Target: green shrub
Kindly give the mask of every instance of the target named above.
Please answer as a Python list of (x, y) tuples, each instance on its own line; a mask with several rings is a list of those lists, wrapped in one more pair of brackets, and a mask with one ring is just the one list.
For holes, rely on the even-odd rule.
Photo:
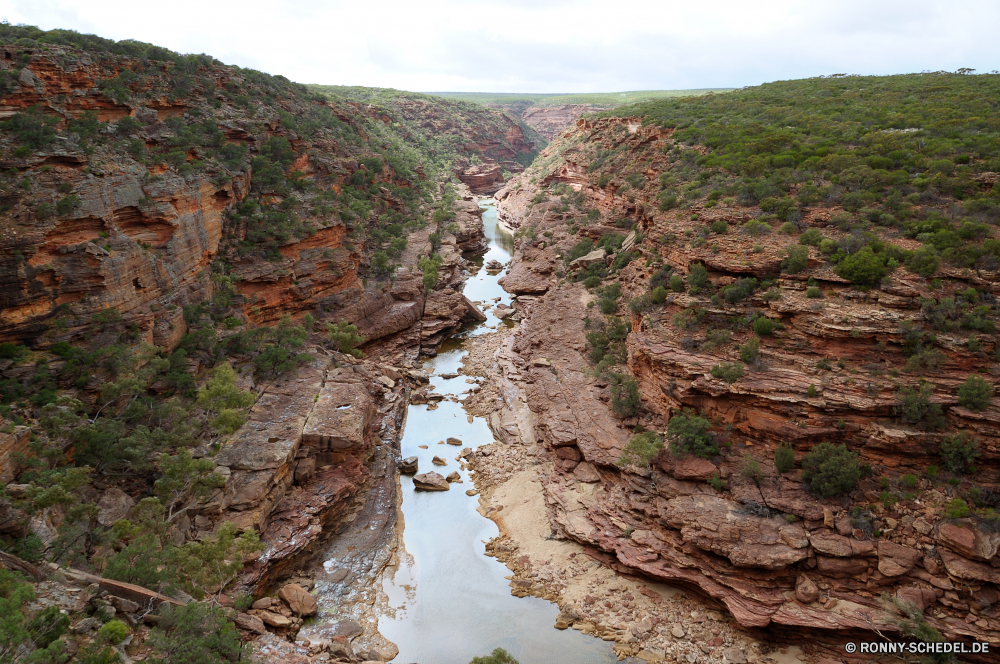
[(720, 219), (713, 222), (710, 227), (711, 231), (718, 234), (726, 234), (728, 231), (728, 223), (724, 220)]
[(152, 664), (217, 664), (249, 660), (249, 646), (242, 642), (233, 622), (228, 617), (226, 610), (220, 607), (212, 607), (205, 603), (192, 602), (184, 606), (171, 606), (165, 603), (159, 609), (160, 621), (153, 629), (146, 643), (152, 646), (151, 657), (144, 660)]
[[(663, 286), (658, 286), (650, 292), (650, 298), (653, 304), (663, 304), (666, 300), (668, 292)], [(681, 281), (677, 275), (674, 275), (678, 281)]]
[(900, 484), (906, 489), (911, 490), (915, 488), (917, 484), (918, 479), (916, 475), (911, 473), (903, 475), (900, 479)]
[(737, 362), (734, 363), (724, 362), (712, 367), (710, 372), (713, 377), (724, 381), (728, 383), (733, 383), (743, 377), (744, 373), (744, 365)]
[(120, 643), (128, 636), (129, 632), (128, 626), (122, 621), (116, 619), (110, 621), (102, 626), (98, 633), (98, 637), (103, 641), (107, 643), (114, 644)]
[(798, 227), (794, 223), (790, 222), (785, 222), (779, 229), (781, 233), (788, 235), (794, 234), (798, 231)]
[(628, 377), (624, 377), (611, 384), (611, 392), (612, 396), (611, 401), (612, 410), (618, 417), (623, 418), (633, 417), (637, 414), (640, 401), (637, 382), (634, 378)]
[(932, 276), (938, 269), (940, 265), (940, 260), (937, 252), (933, 246), (925, 245), (912, 252), (905, 264), (908, 270), (923, 277), (928, 278)]
[(675, 273), (670, 278), (669, 284), (672, 291), (676, 293), (681, 293), (684, 289), (684, 282), (683, 278), (679, 275)]
[(72, 212), (80, 203), (80, 199), (74, 194), (71, 194), (57, 201), (56, 208), (58, 215), (66, 215)]
[(970, 508), (967, 502), (960, 498), (955, 498), (949, 502), (945, 509), (945, 517), (955, 519), (965, 518), (969, 516), (971, 512)]
[(753, 331), (759, 336), (764, 336), (771, 335), (775, 326), (775, 322), (773, 319), (762, 316), (757, 318), (753, 322)]
[(975, 375), (971, 375), (958, 387), (958, 392), (959, 404), (974, 411), (980, 411), (989, 406), (993, 391), (993, 385), (980, 377)]
[(783, 443), (774, 450), (774, 462), (779, 473), (786, 473), (792, 470), (795, 464), (795, 458), (794, 451), (790, 444)]
[(512, 657), (507, 651), (501, 648), (496, 648), (487, 656), (474, 657), (470, 662), (470, 664), (518, 664), (517, 660)]
[(717, 470), (706, 482), (717, 492), (721, 492), (726, 489), (726, 484), (724, 480), (722, 480)]
[(897, 393), (899, 404), (896, 409), (897, 415), (906, 422), (916, 424), (922, 424), (932, 429), (938, 429), (943, 428), (945, 423), (941, 405), (930, 401), (930, 397), (933, 393), (933, 386), (928, 383), (923, 383), (916, 389), (906, 386), (900, 388)]
[[(738, 349), (741, 361), (748, 364), (754, 364), (759, 358), (759, 338), (753, 337), (744, 344), (740, 345)], [(726, 382), (732, 382), (734, 381), (728, 380)], [(713, 368), (713, 376), (715, 375)], [(742, 372), (741, 370), (740, 376), (742, 376)]]
[(814, 228), (809, 228), (799, 236), (799, 242), (801, 245), (818, 246), (822, 241), (824, 239), (820, 231)]
[(942, 460), (942, 464), (947, 471), (956, 474), (964, 474), (971, 471), (974, 462), (979, 455), (979, 447), (978, 440), (974, 438), (968, 438), (964, 432), (943, 438), (939, 453)]
[(806, 393), (808, 397), (813, 398), (818, 397), (818, 391), (814, 384), (810, 384), (807, 389)]
[(843, 259), (837, 268), (838, 275), (850, 280), (854, 284), (865, 287), (877, 285), (886, 275), (887, 271), (881, 257), (875, 253), (870, 246), (865, 246), (855, 253), (847, 256)]
[(781, 266), (782, 271), (791, 274), (796, 274), (801, 272), (808, 267), (808, 247), (800, 245), (794, 245), (787, 248), (787, 257), (783, 259)]
[(723, 290), (723, 295), (726, 302), (733, 304), (744, 300), (750, 297), (757, 288), (758, 282), (755, 278), (740, 278), (735, 283), (728, 286)]
[(858, 455), (848, 450), (845, 445), (835, 445), (825, 442), (817, 445), (807, 454), (802, 463), (803, 472), (802, 477), (811, 492), (823, 498), (828, 498), (849, 492), (855, 487), (863, 474), (858, 462)]
[(598, 293), (598, 307), (601, 312), (606, 315), (612, 315), (617, 311), (618, 305), (618, 300), (621, 294), (621, 283), (615, 282), (601, 289)]
[(813, 299), (822, 298), (822, 293), (819, 287), (815, 286), (808, 286), (805, 292), (805, 296), (808, 298)]
[(748, 234), (754, 237), (771, 233), (771, 226), (764, 222), (757, 219), (752, 219), (741, 227), (741, 232)]
[(633, 465), (641, 467), (648, 467), (651, 462), (660, 452), (664, 446), (663, 438), (653, 432), (646, 431), (633, 436), (624, 449), (621, 457), (616, 464), (622, 466)]
[(707, 459), (719, 454), (719, 447), (709, 432), (711, 424), (707, 419), (700, 417), (689, 411), (682, 411), (672, 415), (668, 423), (667, 435), (670, 442), (671, 452), (676, 456), (690, 454)]
[(327, 324), (326, 332), (328, 337), (337, 347), (340, 352), (349, 354), (356, 358), (362, 358), (364, 353), (356, 348), (366, 341), (366, 337), (359, 334), (357, 326), (344, 320), (340, 320), (337, 325)]
[(690, 291), (694, 293), (700, 292), (704, 288), (708, 281), (706, 268), (701, 263), (691, 264), (689, 274), (687, 280)]

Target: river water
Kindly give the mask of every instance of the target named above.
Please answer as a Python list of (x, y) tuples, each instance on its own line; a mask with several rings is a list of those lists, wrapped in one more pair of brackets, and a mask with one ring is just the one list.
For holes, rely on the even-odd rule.
[[(475, 488), (467, 472), (460, 470), (455, 458), (462, 447), (476, 448), (495, 440), (484, 418), (469, 419), (460, 402), (441, 401), (437, 409), (429, 411), (427, 405), (409, 405), (401, 447), (401, 457), (418, 456), (420, 472), (438, 471), (445, 475), (458, 469), (463, 479), (446, 492), (416, 492), (409, 476), (400, 477), (404, 531), (397, 566), (388, 568), (382, 581), (390, 609), (379, 619), (379, 631), (400, 648), (393, 662), (431, 664), (466, 664), (474, 657), (488, 654), (497, 647), (504, 648), (522, 664), (609, 664), (616, 661), (611, 644), (571, 629), (561, 631), (553, 628), (559, 609), (555, 604), (535, 597), (517, 598), (510, 594), (507, 566), (484, 554), (484, 542), (498, 534), (496, 524), (477, 513), (478, 498), (467, 496), (465, 490)], [(495, 206), (483, 200), (484, 230), (490, 246), (484, 257), (475, 261), (479, 271), (469, 279), (463, 291), (472, 301), (491, 301), (496, 297), (509, 304), (510, 298), (496, 282), (504, 274), (488, 275), (481, 265), (492, 258), (504, 263), (510, 260), (514, 237), (498, 228)], [(434, 392), (461, 397), (472, 385), (465, 382), (466, 376), (443, 380), (439, 375), (457, 372), (469, 338), (505, 324), (487, 311), (488, 321), (457, 331), (423, 367), (433, 369)], [(446, 467), (434, 467), (430, 461), (435, 454), (449, 461)], [(461, 447), (438, 443), (449, 437), (462, 439)]]

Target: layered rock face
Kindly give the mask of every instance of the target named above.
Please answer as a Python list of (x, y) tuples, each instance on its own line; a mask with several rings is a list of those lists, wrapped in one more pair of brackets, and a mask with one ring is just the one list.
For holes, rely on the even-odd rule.
[(580, 116), (589, 113), (594, 113), (607, 110), (607, 107), (602, 107), (589, 104), (566, 104), (557, 106), (532, 106), (523, 111), (520, 116), (523, 121), (546, 139), (551, 141), (564, 131), (573, 127)]
[[(978, 411), (959, 405), (956, 390), (973, 369), (989, 367), (988, 355), (969, 348), (962, 335), (937, 335), (941, 361), (932, 368), (904, 369), (906, 336), (931, 314), (918, 309), (920, 298), (934, 297), (929, 280), (898, 270), (890, 284), (855, 290), (811, 249), (806, 270), (776, 279), (773, 288), (781, 297), (755, 295), (739, 303), (670, 290), (662, 307), (624, 308), (628, 299), (646, 295), (650, 277), (663, 265), (685, 277), (697, 266), (707, 267), (708, 289), (778, 273), (795, 236), (718, 234), (711, 245), (677, 241), (720, 219), (733, 226), (760, 213), (746, 207), (695, 205), (684, 212), (657, 210), (655, 181), (671, 167), (662, 154), (672, 131), (644, 126), (632, 118), (579, 122), (577, 133), (549, 147), (546, 172), (527, 172), (498, 193), (498, 216), (508, 226), (534, 231), (517, 241), (514, 265), (500, 284), (516, 294), (522, 324), (498, 355), (500, 410), (515, 409), (509, 423), (493, 422), (496, 436), (541, 442), (548, 451), (552, 471), (542, 475), (551, 522), (566, 536), (612, 555), (604, 560), (618, 570), (688, 587), (724, 607), (742, 624), (787, 639), (793, 629), (812, 628), (817, 643), (839, 644), (836, 632), (897, 629), (885, 596), (914, 604), (928, 623), (950, 638), (1000, 641), (1000, 623), (990, 607), (1000, 598), (995, 568), (1000, 565), (992, 521), (955, 508), (955, 499), (994, 492), (1000, 483), (996, 397)], [(597, 306), (600, 293), (562, 279), (571, 270), (563, 258), (585, 238), (623, 237), (633, 225), (636, 232), (597, 264), (611, 267), (621, 252), (632, 251), (632, 260), (610, 275), (624, 295), (609, 309), (631, 325), (615, 368), (618, 384), (594, 373), (589, 355), (605, 329)], [(844, 443), (872, 470), (846, 495), (824, 499), (811, 492), (799, 469), (778, 471), (773, 458), (778, 445), (790, 446), (798, 463), (820, 441)], [(664, 434), (671, 418), (684, 411), (707, 418), (721, 453), (707, 459), (671, 452), (672, 439), (647, 467), (620, 462), (637, 425)], [(899, 371), (903, 369), (930, 385), (930, 401), (945, 412), (940, 430), (900, 421)], [(949, 484), (935, 479), (943, 442), (957, 435), (978, 439), (975, 467)], [(725, 383), (712, 370), (738, 357), (735, 346), (749, 340), (753, 311), (779, 325), (771, 335), (760, 335), (759, 359), (748, 361), (741, 379)], [(630, 153), (644, 184), (600, 183), (587, 171), (595, 150)], [(994, 272), (941, 267), (938, 274), (990, 294), (1000, 294), (1000, 280)], [(747, 320), (745, 326), (720, 342), (698, 327), (700, 320)], [(836, 238), (830, 219), (837, 211), (818, 207), (805, 211), (803, 223)], [(631, 415), (615, 415), (616, 401), (628, 395), (620, 386), (634, 378), (640, 405)], [(978, 340), (992, 353), (995, 337), (980, 333)], [(805, 290), (813, 284), (822, 288), (822, 304)], [(532, 204), (540, 191), (549, 194), (548, 203)]]

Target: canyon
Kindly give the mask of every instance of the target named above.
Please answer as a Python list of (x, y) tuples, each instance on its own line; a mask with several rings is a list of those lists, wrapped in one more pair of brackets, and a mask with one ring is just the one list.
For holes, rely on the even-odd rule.
[[(669, 114), (692, 100), (613, 110), (584, 105), (526, 108), (519, 114), (412, 93), (298, 84), (195, 57), (150, 51), (173, 60), (35, 39), (3, 41), (0, 155), (0, 474), (8, 489), (0, 508), (1, 564), (29, 576), (43, 604), (73, 615), (65, 648), (100, 646), (98, 615), (119, 615), (131, 631), (121, 655), (149, 657), (158, 618), (143, 606), (185, 606), (199, 594), (228, 611), (226, 620), (263, 662), (379, 661), (415, 651), (433, 657), (391, 595), (423, 592), (417, 573), (449, 560), (439, 543), (405, 539), (434, 531), (417, 505), (466, 510), (451, 523), (487, 536), (460, 555), (487, 570), (489, 589), (528, 603), (533, 642), (591, 661), (710, 662), (862, 661), (843, 652), (845, 641), (934, 633), (949, 640), (998, 644), (1000, 441), (995, 326), (1000, 277), (993, 255), (996, 174), (982, 157), (916, 161), (909, 175), (880, 162), (906, 158), (889, 129), (879, 135), (893, 155), (855, 164), (825, 145), (793, 168), (774, 144), (802, 146), (808, 138), (756, 138), (745, 162), (713, 165), (721, 139), (702, 140)], [(219, 554), (233, 574), (211, 583), (180, 578), (171, 586), (118, 568), (150, 520), (150, 500), (164, 510), (145, 556), (199, 554), (233, 532), (248, 546)], [(843, 446), (844, 464), (857, 470), (853, 483), (824, 495), (812, 469), (814, 452), (829, 441)], [(877, 280), (843, 269), (860, 256), (888, 254)], [(471, 625), (455, 659), (502, 640)], [(61, 547), (71, 531), (74, 555), (50, 561), (22, 543)], [(449, 433), (447, 415), (468, 422), (465, 442)], [(556, 655), (537, 644), (519, 655), (524, 663)], [(60, 497), (37, 498), (46, 484), (71, 487)], [(967, 244), (985, 249), (964, 265), (958, 251)], [(968, 399), (971, 376), (990, 391)], [(174, 467), (188, 468), (170, 493)], [(690, 114), (715, 112), (711, 98)]]

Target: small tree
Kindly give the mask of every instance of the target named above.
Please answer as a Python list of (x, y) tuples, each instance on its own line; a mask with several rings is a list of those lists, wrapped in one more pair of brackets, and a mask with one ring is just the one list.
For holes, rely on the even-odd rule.
[(474, 657), (470, 662), (470, 664), (518, 664), (518, 661), (511, 656), (507, 651), (501, 648), (495, 648), (489, 656)]
[(940, 447), (940, 455), (945, 469), (956, 474), (963, 474), (970, 471), (975, 460), (979, 455), (978, 442), (977, 438), (968, 438), (964, 432), (944, 438)]
[(777, 469), (781, 473), (786, 473), (792, 470), (795, 464), (794, 450), (789, 443), (783, 443), (774, 450), (774, 462)]
[(225, 485), (225, 478), (220, 474), (213, 472), (216, 464), (208, 459), (195, 459), (189, 450), (182, 448), (176, 456), (162, 454), (159, 458), (159, 466), (163, 476), (154, 483), (154, 493), (164, 504), (166, 511), (166, 520), (171, 521), (188, 508), (178, 509), (186, 500), (207, 495), (212, 491)]
[(878, 284), (886, 274), (887, 270), (880, 256), (874, 253), (871, 247), (865, 246), (855, 253), (848, 256), (843, 259), (837, 269), (837, 273), (841, 276), (860, 286), (872, 286)]
[(709, 433), (711, 423), (707, 419), (700, 417), (689, 411), (673, 414), (669, 421), (667, 434), (671, 444), (671, 452), (675, 455), (691, 454), (706, 459), (718, 455), (719, 451), (718, 445)]
[(993, 385), (980, 377), (975, 375), (971, 375), (958, 387), (958, 392), (959, 404), (974, 411), (980, 411), (989, 406), (993, 391)]
[(803, 481), (808, 485), (811, 492), (823, 498), (827, 498), (852, 491), (862, 475), (862, 471), (858, 463), (858, 455), (848, 450), (845, 445), (835, 445), (825, 442), (817, 445), (808, 453), (802, 463), (803, 473)]
[(945, 423), (941, 405), (931, 402), (930, 398), (933, 392), (933, 386), (925, 381), (916, 390), (907, 386), (901, 387), (897, 393), (898, 402), (897, 413), (904, 421), (915, 424), (922, 424), (932, 429), (942, 429)]
[(688, 277), (688, 284), (691, 293), (697, 293), (701, 291), (707, 283), (708, 280), (706, 267), (699, 263), (695, 263), (691, 265)]
[(245, 421), (245, 415), (242, 410), (253, 404), (255, 400), (253, 393), (239, 389), (235, 384), (236, 373), (228, 362), (218, 364), (212, 371), (212, 374), (205, 386), (197, 392), (197, 402), (203, 409), (215, 415), (211, 423), (214, 428), (224, 435), (233, 434)]
[(621, 458), (617, 461), (617, 465), (622, 466), (633, 465), (641, 467), (648, 467), (651, 462), (660, 452), (664, 446), (663, 438), (655, 433), (647, 431), (634, 435), (624, 449)]
[(771, 335), (775, 326), (775, 322), (773, 319), (762, 316), (757, 318), (753, 322), (753, 328), (755, 333), (759, 336), (764, 336)]
[(630, 377), (623, 377), (615, 380), (611, 385), (611, 404), (613, 412), (619, 417), (624, 418), (635, 416), (638, 411), (640, 400), (637, 381)]
[(327, 334), (329, 338), (338, 348), (342, 352), (351, 355), (356, 358), (362, 358), (364, 353), (356, 348), (367, 340), (365, 336), (358, 334), (358, 329), (356, 325), (348, 323), (347, 321), (341, 320), (337, 325), (327, 324)]
[(783, 272), (790, 274), (797, 274), (808, 268), (808, 247), (803, 245), (793, 245), (788, 248), (786, 258), (783, 259), (781, 266)]
[[(748, 364), (752, 364), (758, 361), (760, 356), (759, 349), (760, 342), (758, 337), (753, 337), (745, 344), (741, 345), (738, 347), (740, 358), (742, 361)], [(757, 319), (760, 320), (769, 320), (767, 319)]]
[(152, 644), (152, 654), (146, 661), (152, 664), (205, 663), (239, 662), (249, 660), (249, 645), (243, 643), (232, 621), (224, 609), (197, 602), (192, 602), (184, 606), (171, 606), (164, 603), (159, 610), (160, 620), (152, 631), (148, 643)]
[(217, 530), (214, 537), (201, 541), (188, 542), (185, 546), (176, 551), (175, 559), (178, 570), (182, 572), (181, 582), (187, 591), (197, 598), (215, 594), (214, 600), (219, 601), (224, 591), (242, 571), (247, 557), (263, 548), (256, 530), (249, 530), (237, 536), (237, 528), (232, 522), (224, 522)]

